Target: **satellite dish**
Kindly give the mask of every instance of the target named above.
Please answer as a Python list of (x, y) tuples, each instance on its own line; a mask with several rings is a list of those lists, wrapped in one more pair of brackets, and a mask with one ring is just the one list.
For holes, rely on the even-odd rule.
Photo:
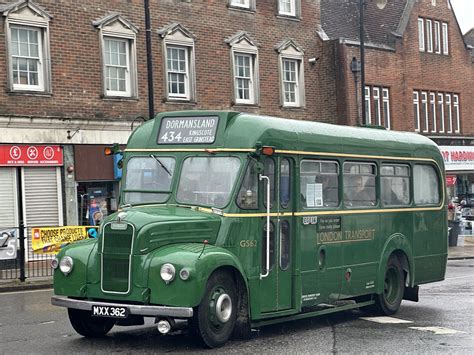
[(384, 9), (387, 4), (387, 1), (389, 0), (376, 0), (376, 5), (380, 10)]

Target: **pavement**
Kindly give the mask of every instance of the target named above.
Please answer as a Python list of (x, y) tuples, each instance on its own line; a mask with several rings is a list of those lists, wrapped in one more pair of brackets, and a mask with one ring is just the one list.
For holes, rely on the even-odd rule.
[[(53, 287), (52, 277), (35, 277), (33, 278), (29, 278), (22, 282), (18, 279), (8, 280), (0, 280), (0, 293), (26, 290), (47, 289)], [(458, 246), (448, 247), (448, 260), (457, 260), (474, 259), (474, 234), (470, 235), (466, 235), (458, 237)]]

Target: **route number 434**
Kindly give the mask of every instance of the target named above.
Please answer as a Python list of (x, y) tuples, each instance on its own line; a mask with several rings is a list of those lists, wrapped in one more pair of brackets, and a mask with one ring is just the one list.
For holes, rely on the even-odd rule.
[(177, 141), (175, 142), (180, 142), (182, 138), (181, 136), (181, 132), (178, 132), (176, 135), (174, 131), (167, 131), (160, 139), (164, 142), (172, 142)]

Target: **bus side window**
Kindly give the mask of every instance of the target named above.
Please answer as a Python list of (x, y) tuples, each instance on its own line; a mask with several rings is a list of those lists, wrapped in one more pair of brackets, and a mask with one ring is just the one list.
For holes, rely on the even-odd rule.
[(245, 209), (258, 209), (258, 178), (257, 173), (255, 167), (256, 162), (252, 160), (248, 165), (247, 170), (243, 179), (241, 187), (237, 197), (237, 204), (240, 208)]
[(410, 174), (410, 168), (406, 165), (401, 165), (383, 164), (381, 167), (381, 200), (383, 204), (387, 206), (406, 205), (410, 204), (410, 186), (409, 182)]
[(438, 176), (433, 166), (427, 165), (416, 164), (413, 169), (414, 189), (414, 200), (415, 204), (423, 205), (432, 204), (439, 204), (440, 200), (439, 187), (439, 181)]
[[(275, 188), (275, 164), (272, 158), (265, 158), (264, 163), (264, 174), (262, 175), (268, 176), (270, 181), (270, 208), (272, 208), (274, 204)], [(263, 194), (264, 197), (263, 202), (265, 207), (267, 207), (267, 190), (265, 185), (264, 183)]]
[(291, 195), (291, 191), (290, 164), (289, 160), (285, 158), (281, 160), (280, 171), (280, 203), (282, 208), (287, 208), (289, 205)]
[[(262, 241), (261, 246), (262, 244), (262, 255), (261, 259), (262, 263), (261, 269), (265, 272), (267, 271), (266, 266), (266, 259), (267, 237), (267, 227), (266, 223), (263, 224), (262, 233)], [(274, 261), (275, 248), (274, 250), (275, 242), (275, 232), (274, 223), (270, 221), (270, 270), (272, 270), (274, 266), (275, 260)]]
[(322, 161), (304, 160), (301, 162), (300, 173), (300, 188), (301, 200), (303, 207), (312, 208), (335, 207), (339, 205), (338, 182), (339, 167), (337, 162), (327, 161)]
[(348, 206), (362, 207), (363, 206), (376, 206), (376, 193), (375, 186), (376, 168), (375, 164), (369, 163), (359, 163), (351, 162), (349, 163), (344, 163), (344, 174), (343, 178), (344, 188), (344, 203)]
[(287, 270), (290, 263), (291, 251), (290, 249), (291, 245), (290, 237), (291, 239), (290, 229), (290, 225), (287, 220), (283, 220), (280, 224), (280, 270)]

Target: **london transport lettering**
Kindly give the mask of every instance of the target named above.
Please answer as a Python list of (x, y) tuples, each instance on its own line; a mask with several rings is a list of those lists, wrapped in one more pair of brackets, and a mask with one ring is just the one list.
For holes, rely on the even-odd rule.
[(218, 123), (218, 117), (205, 117), (193, 118), (171, 117), (167, 117), (162, 120), (157, 142), (159, 144), (190, 144), (213, 143), (215, 139)]

